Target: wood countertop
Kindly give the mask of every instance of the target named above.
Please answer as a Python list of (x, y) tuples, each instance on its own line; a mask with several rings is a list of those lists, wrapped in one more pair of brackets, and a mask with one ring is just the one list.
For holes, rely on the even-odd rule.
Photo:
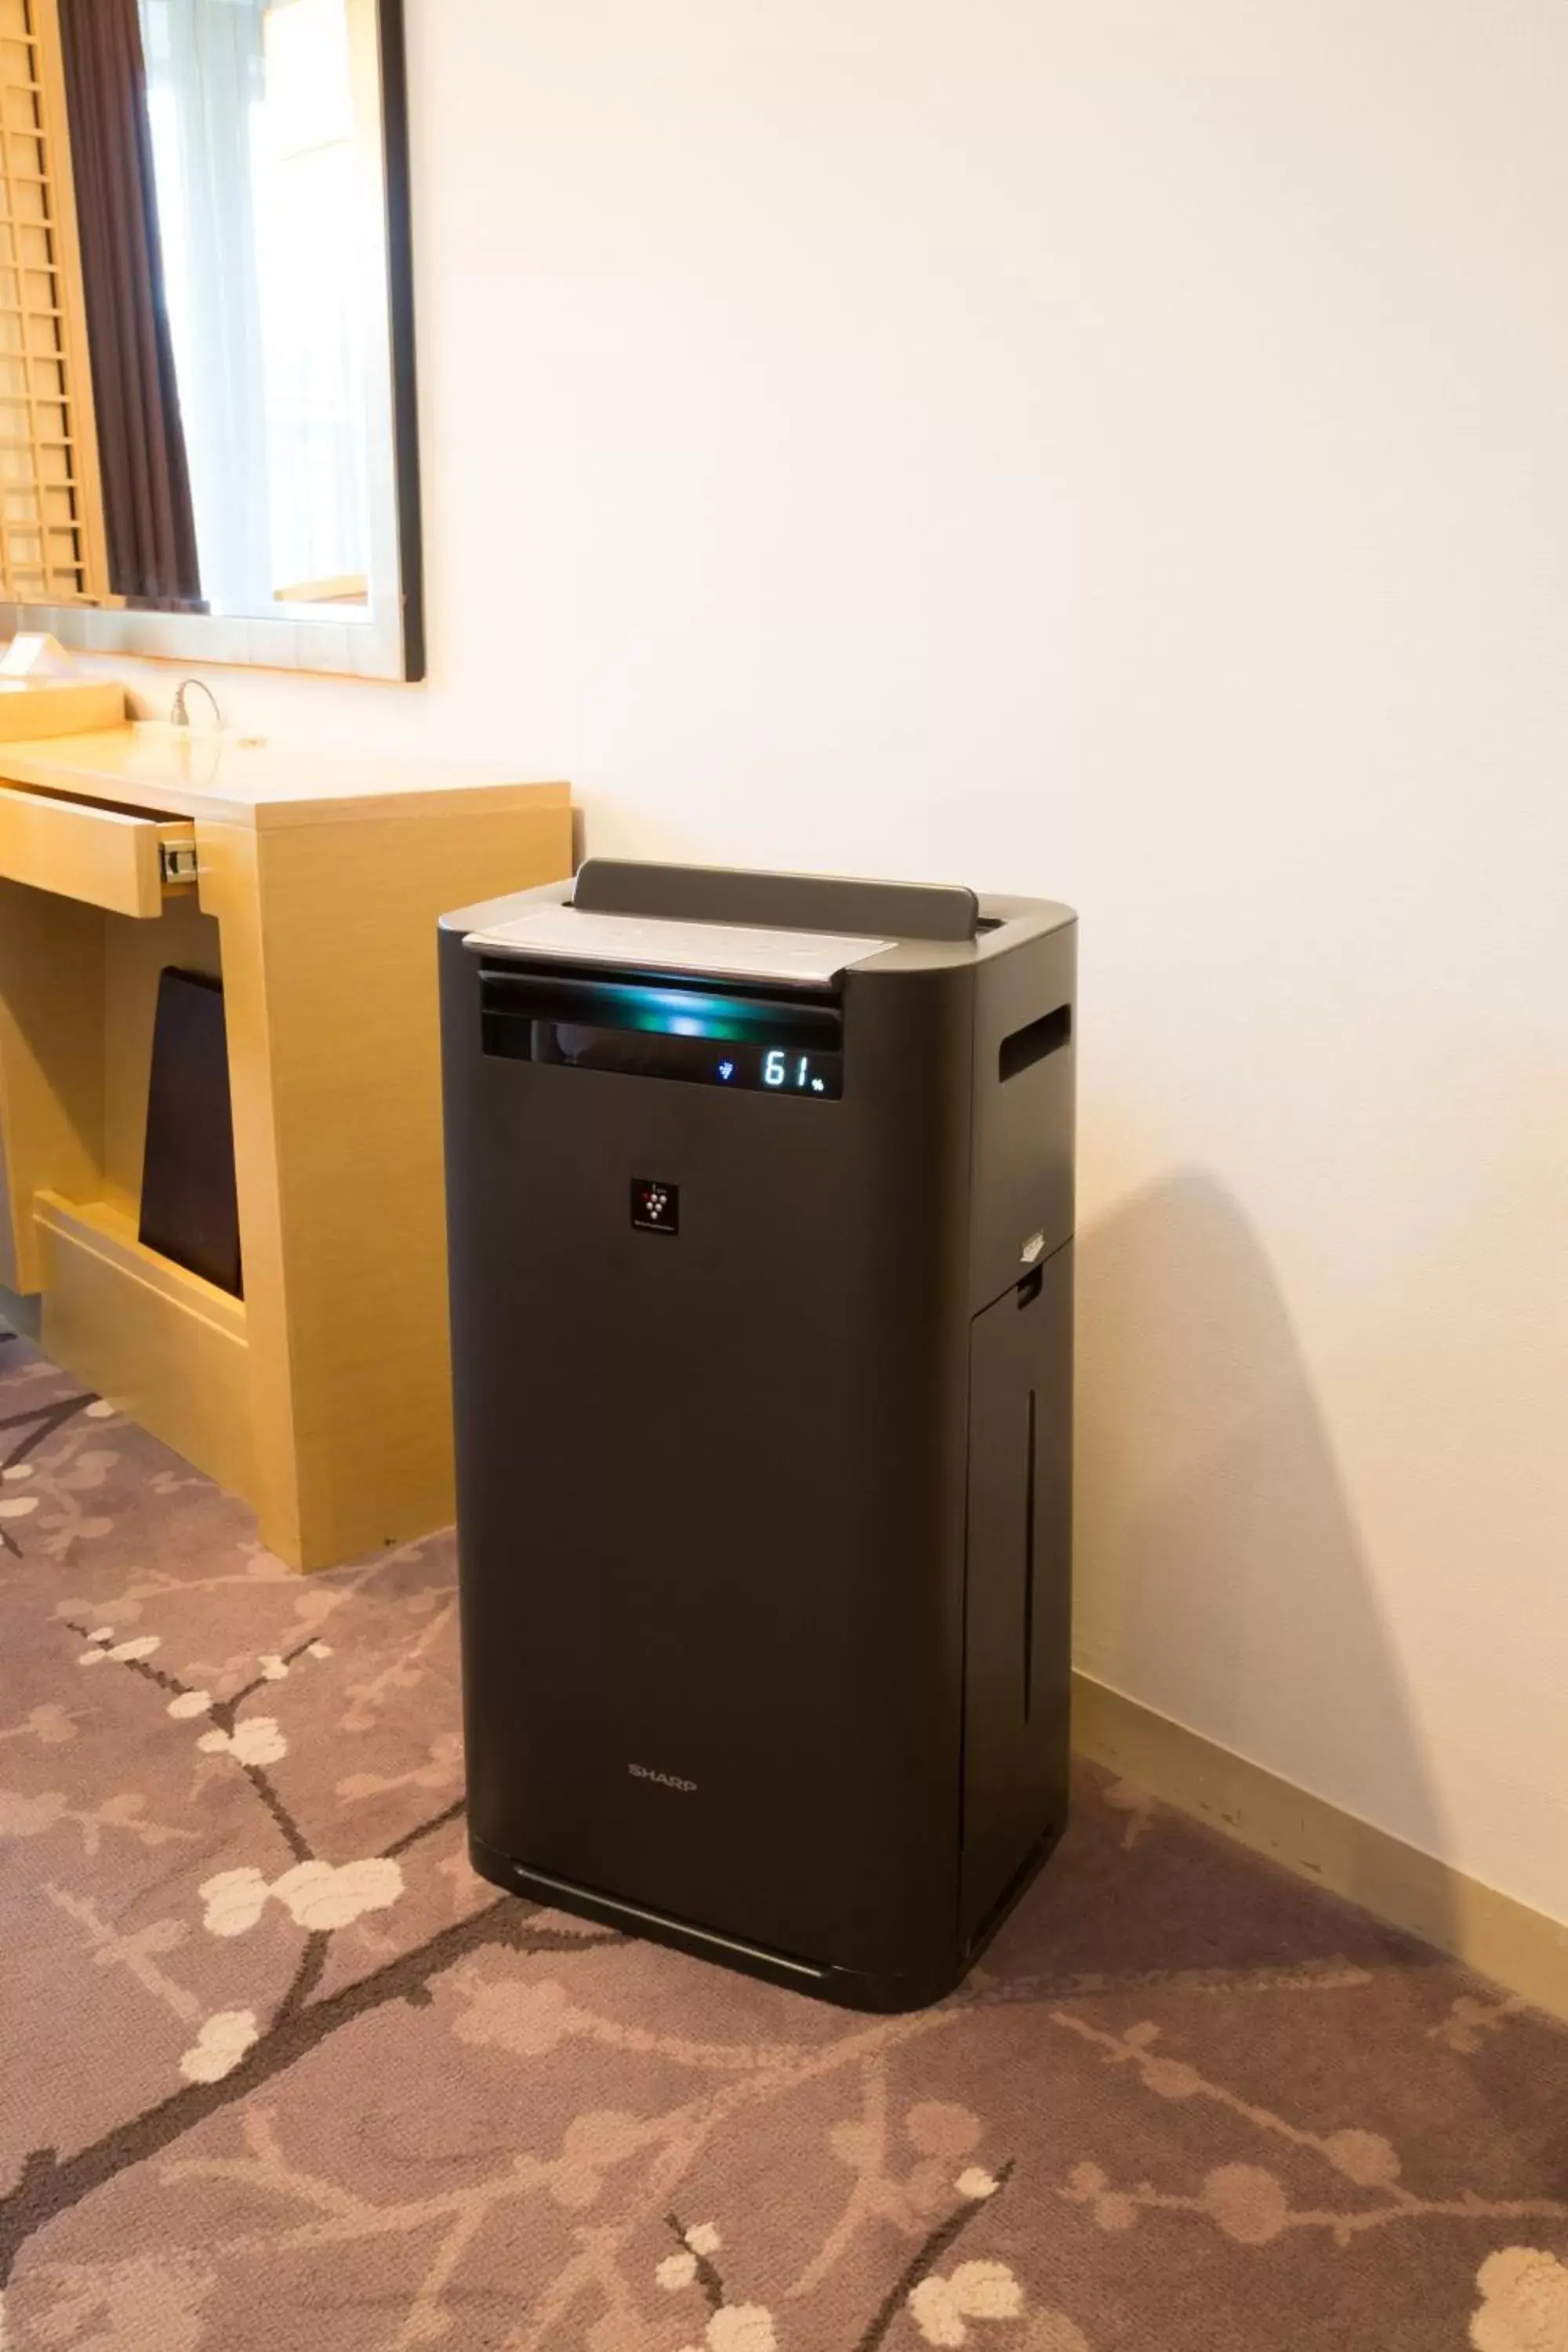
[(0, 781), (128, 810), (261, 831), (315, 824), (405, 819), (481, 807), (489, 814), (510, 809), (566, 807), (571, 796), (566, 782), (521, 782), (496, 769), (475, 763), (389, 757), (370, 751), (321, 747), (288, 739), (174, 728), (164, 722), (132, 722), (45, 739), (0, 740)]

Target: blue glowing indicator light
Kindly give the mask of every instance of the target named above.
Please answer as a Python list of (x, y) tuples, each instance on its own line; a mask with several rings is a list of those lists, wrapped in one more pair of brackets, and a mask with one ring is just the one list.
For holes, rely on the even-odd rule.
[(733, 998), (689, 990), (661, 989), (648, 984), (619, 988), (608, 993), (616, 1012), (616, 1026), (649, 1033), (704, 1037), (717, 1041), (755, 1038), (765, 1032), (769, 1017), (766, 1009)]
[(736, 1065), (731, 1060), (722, 1060), (718, 1066), (718, 1074), (721, 1080), (727, 1082), (732, 1078), (735, 1073)]

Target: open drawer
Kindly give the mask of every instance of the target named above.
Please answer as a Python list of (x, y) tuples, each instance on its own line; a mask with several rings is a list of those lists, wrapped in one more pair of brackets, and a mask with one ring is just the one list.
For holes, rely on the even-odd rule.
[(0, 785), (0, 877), (127, 916), (157, 918), (168, 896), (192, 889), (195, 879), (195, 828), (188, 820), (167, 820)]

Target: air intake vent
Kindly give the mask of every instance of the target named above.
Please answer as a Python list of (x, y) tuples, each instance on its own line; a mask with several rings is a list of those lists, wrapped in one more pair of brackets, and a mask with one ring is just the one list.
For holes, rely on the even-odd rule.
[(999, 1078), (1005, 1082), (1067, 1045), (1072, 1036), (1071, 1005), (1064, 1004), (1004, 1037), (999, 1051)]

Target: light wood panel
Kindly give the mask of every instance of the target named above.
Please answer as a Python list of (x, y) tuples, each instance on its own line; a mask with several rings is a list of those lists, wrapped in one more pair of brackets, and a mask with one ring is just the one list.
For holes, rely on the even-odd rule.
[(201, 903), (219, 926), (234, 1130), (237, 1185), (250, 1361), (248, 1403), (252, 1452), (252, 1483), (245, 1491), (257, 1511), (264, 1540), (274, 1552), (300, 1568), (330, 1563), (305, 1556), (296, 1435), (295, 1365), (289, 1286), (293, 1272), (284, 1241), (280, 1200), (280, 1139), (273, 1097), (272, 1052), (257, 835), (240, 825), (203, 827), (199, 851)]
[(75, 900), (145, 919), (158, 916), (169, 889), (163, 879), (162, 855), (165, 847), (195, 848), (195, 830), (187, 820), (164, 821), (0, 785), (0, 877)]
[(112, 682), (19, 677), (0, 677), (0, 742), (45, 740), (125, 725), (125, 693)]
[(1559, 2017), (1568, 2019), (1568, 1927), (1082, 1674), (1074, 1676), (1072, 1739), (1079, 1752), (1291, 1870), (1426, 1941)]
[(33, 1213), (33, 1194), (44, 1186), (81, 1197), (97, 1189), (103, 1151), (103, 919), (99, 910), (0, 879), (0, 1284), (21, 1293), (37, 1292), (42, 1278)]
[[(251, 1312), (263, 1532), (270, 1545), (307, 1566), (328, 1564), (448, 1522), (453, 1501), (435, 926), (439, 912), (487, 892), (526, 887), (570, 871), (570, 809), (563, 803), (494, 809), (488, 795), (451, 796), (437, 825), (417, 818), (289, 828), (258, 835), (203, 836), (204, 900), (217, 905), (223, 940), (247, 1292)], [(236, 957), (230, 938), (247, 903), (263, 945), (260, 960)]]
[(35, 1203), (44, 1293), (41, 1338), (45, 1353), (233, 1492), (248, 1493), (254, 1470), (246, 1312), (243, 1303), (140, 1244), (133, 1218), (112, 1202), (75, 1202), (44, 1191)]

